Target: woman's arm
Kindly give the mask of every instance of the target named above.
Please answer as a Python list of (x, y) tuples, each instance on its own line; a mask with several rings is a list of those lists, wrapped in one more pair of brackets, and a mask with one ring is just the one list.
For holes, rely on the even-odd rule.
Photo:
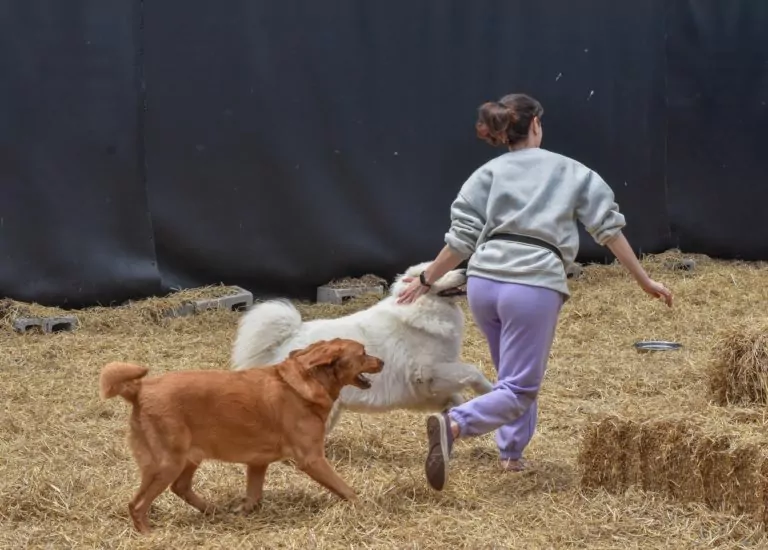
[[(424, 278), (429, 285), (438, 280), (444, 275), (456, 267), (462, 262), (464, 258), (456, 253), (446, 244), (431, 264), (424, 270)], [(419, 278), (404, 278), (403, 282), (410, 283), (408, 287), (399, 295), (397, 303), (410, 303), (420, 296), (428, 291), (428, 287), (423, 286)]]
[(639, 285), (647, 284), (651, 280), (638, 260), (628, 241), (622, 232), (619, 232), (605, 244), (616, 257), (619, 261), (630, 273)]
[(635, 255), (628, 241), (622, 232), (619, 232), (606, 242), (606, 245), (616, 257), (619, 261), (630, 273), (644, 291), (654, 297), (664, 300), (667, 306), (671, 307), (673, 300), (672, 292), (663, 285), (651, 279), (645, 271)]
[(431, 285), (438, 280), (444, 275), (458, 266), (465, 258), (455, 252), (446, 244), (436, 258), (424, 272), (426, 282)]
[(635, 255), (623, 232), (625, 224), (625, 218), (619, 211), (613, 192), (606, 182), (596, 172), (588, 170), (584, 176), (582, 189), (577, 208), (577, 216), (598, 244), (608, 247), (620, 262), (630, 273), (642, 289), (652, 296), (663, 299), (668, 306), (672, 307), (672, 292), (662, 284), (652, 280), (645, 271)]
[[(425, 270), (423, 274), (426, 283), (430, 285), (455, 268), (464, 260), (470, 257), (473, 253), (486, 222), (484, 208), (477, 205), (483, 205), (487, 202), (492, 176), (489, 170), (483, 167), (477, 170), (465, 183), (451, 206), (451, 226), (445, 237), (446, 244), (434, 260)], [(419, 278), (412, 279), (404, 279), (409, 285), (398, 297), (397, 303), (410, 303), (428, 291), (428, 287), (421, 284)]]

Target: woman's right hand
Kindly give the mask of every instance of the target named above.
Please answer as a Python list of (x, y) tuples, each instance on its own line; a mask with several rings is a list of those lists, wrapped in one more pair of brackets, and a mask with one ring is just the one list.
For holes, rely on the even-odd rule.
[(403, 290), (402, 290), (398, 296), (397, 303), (402, 304), (409, 304), (414, 302), (420, 296), (428, 292), (428, 288), (421, 284), (419, 278), (404, 278), (403, 283), (409, 283), (407, 287)]
[(673, 297), (672, 292), (662, 284), (649, 278), (639, 283), (642, 289), (647, 293), (652, 296), (663, 300), (668, 307), (672, 307)]

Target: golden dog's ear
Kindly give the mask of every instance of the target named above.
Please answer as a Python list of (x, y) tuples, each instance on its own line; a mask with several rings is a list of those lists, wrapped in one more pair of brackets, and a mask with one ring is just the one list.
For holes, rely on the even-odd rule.
[(305, 400), (330, 409), (333, 404), (333, 400), (325, 387), (305, 366), (300, 359), (290, 358), (277, 366), (277, 371), (284, 381), (301, 396)]
[(343, 357), (348, 347), (342, 339), (335, 339), (330, 341), (320, 341), (301, 349), (292, 351), (287, 360), (277, 366), (277, 370), (281, 377), (300, 395), (308, 401), (330, 408), (336, 396), (332, 397), (329, 391), (336, 384), (332, 384), (332, 377), (327, 373), (323, 373), (324, 367), (332, 366)]
[(330, 340), (324, 340), (318, 341), (302, 349), (295, 350), (289, 353), (289, 358), (301, 361), (305, 368), (309, 369), (332, 365), (350, 351), (348, 341), (338, 338)]

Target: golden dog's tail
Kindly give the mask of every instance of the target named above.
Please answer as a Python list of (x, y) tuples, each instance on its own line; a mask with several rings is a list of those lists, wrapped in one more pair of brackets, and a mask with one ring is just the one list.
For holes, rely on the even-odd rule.
[(106, 400), (119, 395), (129, 402), (134, 403), (138, 394), (141, 384), (141, 379), (148, 373), (148, 369), (145, 367), (127, 363), (113, 362), (106, 365), (101, 372), (99, 382), (101, 398)]

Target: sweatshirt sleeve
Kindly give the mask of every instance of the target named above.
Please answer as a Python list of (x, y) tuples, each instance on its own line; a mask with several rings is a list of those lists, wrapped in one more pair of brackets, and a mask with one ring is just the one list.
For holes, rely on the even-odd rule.
[(482, 168), (477, 171), (465, 182), (453, 203), (450, 210), (451, 225), (445, 236), (445, 242), (450, 249), (463, 259), (470, 257), (474, 252), (479, 238), (486, 223), (485, 211), (492, 180), (491, 172), (487, 168)]
[(613, 191), (609, 186), (596, 172), (587, 169), (580, 190), (579, 198), (577, 202), (576, 215), (588, 232), (598, 244), (603, 246), (623, 229), (626, 224), (625, 216), (620, 212)]

